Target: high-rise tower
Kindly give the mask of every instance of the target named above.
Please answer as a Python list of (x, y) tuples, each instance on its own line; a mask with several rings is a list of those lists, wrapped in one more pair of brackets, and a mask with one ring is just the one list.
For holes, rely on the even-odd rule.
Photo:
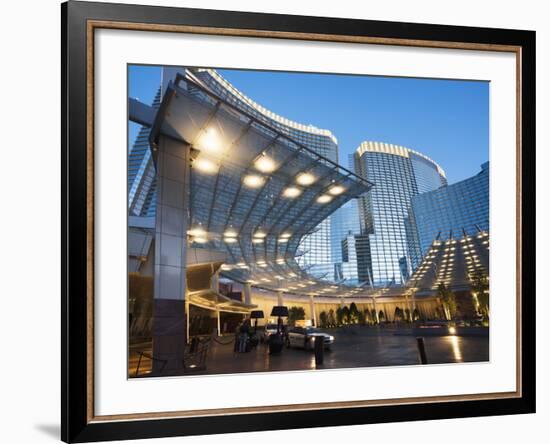
[(426, 156), (408, 148), (391, 144), (365, 141), (355, 151), (355, 167), (356, 173), (373, 183), (374, 187), (364, 196), (358, 199), (362, 234), (368, 237), (368, 249), (370, 276), (374, 285), (385, 286), (406, 281), (411, 269), (409, 250), (411, 240), (407, 233), (407, 221), (412, 198), (417, 194), (434, 190), (446, 184), (445, 173), (438, 164)]

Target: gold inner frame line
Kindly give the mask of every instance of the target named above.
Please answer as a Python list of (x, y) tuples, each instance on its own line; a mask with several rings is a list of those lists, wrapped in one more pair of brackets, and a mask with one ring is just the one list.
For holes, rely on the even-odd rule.
[[(176, 418), (298, 411), (305, 410), (320, 410), (338, 408), (351, 408), (429, 403), (518, 398), (522, 396), (521, 378), (522, 374), (521, 364), (522, 360), (521, 337), (522, 327), (521, 310), (522, 294), (521, 290), (522, 274), (521, 262), (522, 252), (521, 230), (522, 226), (521, 204), (522, 200), (522, 167), (521, 163), (522, 145), (522, 110), (521, 106), (522, 90), (522, 46), (463, 42), (438, 41), (306, 33), (178, 25), (136, 23), (117, 21), (87, 20), (87, 79), (86, 83), (87, 97), (87, 144), (86, 148), (87, 166), (87, 295), (87, 423), (113, 421)], [(94, 411), (94, 214), (94, 33), (96, 29), (111, 29), (152, 32), (165, 32), (257, 38), (269, 38), (329, 42), (404, 46), (411, 47), (452, 49), (515, 53), (516, 59), (516, 269), (516, 391), (510, 392), (400, 398), (382, 400), (347, 401), (281, 405), (164, 412), (151, 412), (95, 416)]]

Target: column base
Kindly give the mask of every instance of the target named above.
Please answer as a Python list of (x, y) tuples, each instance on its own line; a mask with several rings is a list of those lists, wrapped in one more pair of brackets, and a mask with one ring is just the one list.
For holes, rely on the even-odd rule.
[(186, 341), (186, 323), (185, 300), (154, 299), (153, 314), (153, 336), (152, 340), (153, 354), (153, 362), (152, 375), (161, 375), (165, 373), (173, 373), (184, 370), (183, 364)]

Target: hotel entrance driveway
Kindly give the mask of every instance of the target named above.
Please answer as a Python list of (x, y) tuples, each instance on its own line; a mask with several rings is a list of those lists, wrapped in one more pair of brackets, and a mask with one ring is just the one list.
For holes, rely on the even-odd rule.
[[(407, 335), (407, 330), (392, 328), (360, 328), (327, 329), (331, 335), (335, 336), (335, 341), (330, 351), (325, 351), (323, 366), (316, 367), (314, 353), (300, 349), (284, 349), (279, 355), (269, 355), (267, 345), (260, 344), (247, 353), (234, 353), (233, 335), (214, 338), (209, 348), (206, 363), (206, 370), (190, 372), (189, 375), (210, 374), (221, 374), (255, 372), (347, 368), (410, 365), (420, 364), (416, 336)], [(429, 336), (424, 338), (426, 351), (429, 364), (489, 361), (489, 336), (484, 336)], [(151, 343), (142, 343), (131, 346), (129, 376), (135, 376), (140, 351), (150, 354)], [(139, 375), (145, 377), (150, 370), (151, 364), (150, 359), (143, 357), (140, 364)]]

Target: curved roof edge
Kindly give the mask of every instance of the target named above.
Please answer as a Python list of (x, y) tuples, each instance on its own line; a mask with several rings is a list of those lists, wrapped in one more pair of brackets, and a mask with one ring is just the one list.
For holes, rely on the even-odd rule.
[(429, 157), (415, 150), (402, 146), (383, 142), (373, 141), (363, 141), (356, 150), (356, 153), (360, 156), (367, 151), (372, 152), (378, 152), (402, 156), (408, 158), (410, 153), (412, 153), (434, 164), (439, 174), (446, 178), (445, 172), (438, 163)]
[(197, 72), (207, 72), (222, 86), (232, 94), (262, 114), (266, 117), (286, 126), (302, 131), (317, 135), (328, 136), (336, 144), (338, 144), (337, 139), (330, 130), (319, 128), (310, 124), (306, 125), (289, 119), (273, 112), (259, 104), (244, 94), (218, 73), (215, 69), (205, 68), (199, 68)]

